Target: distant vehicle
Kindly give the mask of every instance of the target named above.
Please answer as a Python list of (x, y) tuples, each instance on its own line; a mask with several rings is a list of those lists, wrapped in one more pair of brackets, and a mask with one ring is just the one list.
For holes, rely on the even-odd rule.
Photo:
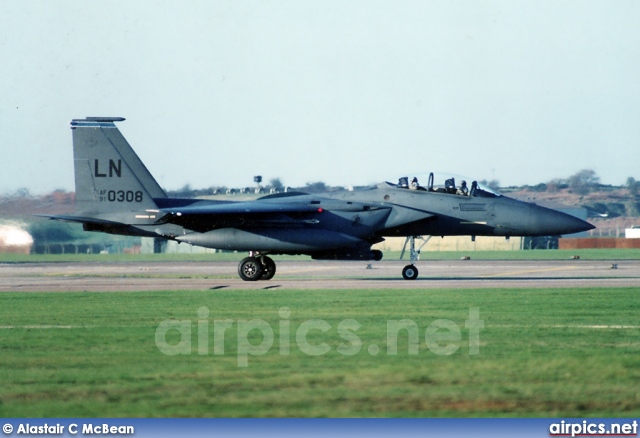
[[(243, 281), (269, 280), (276, 274), (276, 265), (269, 254), (307, 254), (314, 259), (349, 260), (380, 260), (383, 252), (370, 248), (387, 237), (398, 236), (414, 237), (426, 235), (449, 236), (459, 235), (482, 236), (543, 236), (575, 233), (595, 228), (590, 224), (567, 214), (503, 196), (473, 181), (469, 188), (463, 180), (459, 186), (453, 178), (447, 179), (442, 186), (435, 184), (433, 173), (423, 188), (414, 177), (410, 184), (408, 177), (401, 177), (398, 183), (384, 182), (368, 188), (321, 195), (289, 192), (268, 195), (252, 201), (240, 202), (169, 198), (124, 138), (114, 123), (125, 119), (112, 117), (90, 117), (72, 120), (76, 194), (76, 212), (72, 215), (46, 216), (52, 219), (82, 223), (84, 230), (126, 235), (159, 238), (224, 250), (248, 251), (250, 255), (239, 263), (238, 272)], [(411, 263), (402, 270), (404, 279), (411, 280), (418, 278), (415, 251), (412, 247)], [(189, 164), (182, 166), (188, 171)]]

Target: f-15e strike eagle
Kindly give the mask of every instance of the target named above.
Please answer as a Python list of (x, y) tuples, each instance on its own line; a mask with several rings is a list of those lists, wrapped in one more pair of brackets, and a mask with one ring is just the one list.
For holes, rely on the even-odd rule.
[[(248, 251), (250, 255), (239, 263), (238, 272), (243, 281), (269, 280), (276, 274), (276, 265), (269, 254), (307, 254), (314, 259), (347, 260), (381, 260), (382, 252), (371, 248), (386, 237), (404, 236), (410, 238), (427, 235), (440, 236), (540, 236), (570, 234), (594, 228), (591, 224), (564, 213), (500, 195), (473, 182), (470, 187), (457, 186), (453, 179), (446, 180), (444, 186), (436, 186), (431, 173), (426, 187), (410, 184), (407, 178), (400, 178), (399, 183), (383, 182), (370, 188), (326, 194), (286, 193), (268, 195), (252, 201), (236, 202), (173, 198), (167, 196), (114, 124), (126, 120), (118, 117), (89, 117), (72, 120), (76, 197), (76, 214), (48, 216), (52, 219), (82, 223), (84, 230), (115, 234), (159, 238), (224, 250)], [(411, 280), (418, 278), (418, 270), (415, 266), (415, 250), (412, 259), (402, 272), (404, 279)]]

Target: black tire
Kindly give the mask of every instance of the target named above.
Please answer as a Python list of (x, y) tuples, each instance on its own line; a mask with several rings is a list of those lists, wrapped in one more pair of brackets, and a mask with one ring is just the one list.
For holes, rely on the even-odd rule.
[(240, 262), (238, 266), (238, 273), (241, 279), (245, 281), (255, 281), (260, 280), (263, 274), (263, 269), (262, 265), (259, 260), (253, 257), (247, 257)]
[(265, 256), (261, 258), (263, 271), (262, 272), (261, 280), (268, 280), (272, 279), (275, 275), (276, 271), (276, 265), (274, 261), (269, 257)]
[(405, 280), (413, 280), (417, 279), (419, 273), (417, 268), (413, 265), (409, 265), (405, 266), (402, 272), (402, 275)]
[(373, 256), (375, 261), (379, 261), (382, 260), (383, 256), (383, 255), (382, 251), (378, 250), (372, 250)]

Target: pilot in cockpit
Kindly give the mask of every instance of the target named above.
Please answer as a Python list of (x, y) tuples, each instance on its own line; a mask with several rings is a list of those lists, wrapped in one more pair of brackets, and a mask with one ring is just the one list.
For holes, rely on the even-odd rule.
[(413, 177), (409, 186), (409, 189), (412, 190), (418, 190), (419, 186), (419, 185), (417, 177)]
[(445, 182), (445, 192), (447, 193), (454, 194), (456, 193), (455, 180), (453, 177), (448, 179)]
[(468, 196), (469, 191), (465, 180), (464, 179), (461, 183), (461, 185), (457, 190), (457, 194), (459, 195)]

